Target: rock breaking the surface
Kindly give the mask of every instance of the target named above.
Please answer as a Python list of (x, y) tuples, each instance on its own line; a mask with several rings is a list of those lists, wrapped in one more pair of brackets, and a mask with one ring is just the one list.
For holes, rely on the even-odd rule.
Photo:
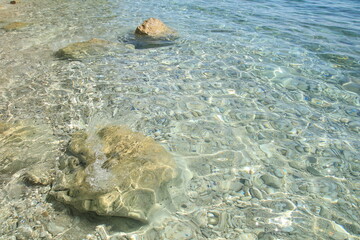
[(135, 31), (135, 34), (140, 35), (152, 37), (165, 37), (169, 36), (176, 35), (176, 31), (172, 29), (166, 25), (160, 20), (155, 18), (150, 18), (146, 20), (143, 23), (137, 27)]

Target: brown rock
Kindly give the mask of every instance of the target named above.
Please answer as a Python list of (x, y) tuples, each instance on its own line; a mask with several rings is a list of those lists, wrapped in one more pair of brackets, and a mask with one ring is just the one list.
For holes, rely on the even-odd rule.
[(30, 26), (30, 23), (20, 22), (15, 22), (8, 24), (2, 28), (7, 31), (17, 30), (28, 26), (29, 24)]
[(105, 40), (94, 38), (87, 41), (73, 43), (59, 50), (55, 53), (55, 56), (62, 59), (81, 59), (90, 56), (98, 55), (107, 51), (108, 49), (112, 44), (111, 42)]
[(145, 20), (141, 25), (136, 28), (135, 33), (136, 34), (140, 35), (144, 35), (152, 37), (162, 37), (170, 35), (176, 35), (176, 31), (175, 31), (164, 24), (161, 20), (154, 18), (148, 18), (150, 19)]
[(105, 216), (115, 216), (131, 218), (143, 222), (147, 222), (149, 213), (160, 199), (167, 199), (165, 184), (176, 176), (175, 164), (170, 155), (163, 147), (150, 138), (120, 126), (108, 126), (97, 131), (95, 135), (81, 131), (74, 134), (68, 147), (69, 157), (62, 162), (51, 194), (59, 201), (69, 205), (83, 212), (94, 212), (98, 215)]

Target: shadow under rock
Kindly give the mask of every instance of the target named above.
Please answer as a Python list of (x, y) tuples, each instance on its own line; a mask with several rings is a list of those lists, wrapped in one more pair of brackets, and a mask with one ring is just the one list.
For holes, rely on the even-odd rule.
[[(135, 231), (146, 224), (140, 221), (128, 218), (123, 217), (111, 216), (100, 216), (93, 212), (81, 212), (74, 208), (65, 204), (59, 202), (55, 200), (52, 196), (48, 195), (47, 200), (50, 204), (51, 203), (54, 209), (59, 215), (63, 214), (69, 217), (74, 219), (78, 219), (77, 221), (73, 221), (82, 229), (86, 232), (90, 232), (95, 230), (96, 226), (101, 225), (105, 225), (111, 235), (116, 232), (130, 232)], [(85, 225), (87, 229), (83, 229)]]
[(156, 37), (156, 38), (148, 36), (136, 35), (132, 33), (128, 33), (127, 35), (121, 36), (118, 37), (118, 41), (122, 43), (131, 44), (135, 46), (135, 49), (144, 49), (153, 48), (164, 47), (168, 46), (175, 45), (178, 38), (178, 37), (174, 36), (160, 37)]

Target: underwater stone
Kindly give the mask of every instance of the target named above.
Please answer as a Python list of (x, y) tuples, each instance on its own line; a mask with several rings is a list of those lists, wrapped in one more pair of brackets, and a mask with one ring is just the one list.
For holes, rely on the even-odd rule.
[(260, 200), (264, 199), (263, 198), (262, 194), (260, 190), (256, 188), (250, 188), (250, 191), (249, 189), (251, 196), (252, 196)]
[(94, 38), (87, 41), (81, 42), (73, 43), (59, 50), (55, 53), (55, 56), (62, 59), (81, 59), (90, 56), (98, 55), (107, 51), (112, 44), (115, 44), (108, 41), (100, 39)]
[(285, 171), (282, 169), (276, 169), (274, 172), (275, 176), (277, 176), (279, 178), (283, 178), (284, 176)]
[[(26, 168), (33, 173), (32, 178), (35, 182), (43, 177), (45, 178), (50, 177), (53, 164), (51, 160), (55, 158), (56, 150), (56, 142), (49, 127), (45, 125), (33, 125), (33, 123), (19, 121), (15, 123), (8, 123), (0, 122), (0, 183), (5, 181), (17, 172)], [(40, 178), (36, 177), (36, 172), (30, 169), (37, 169), (41, 174)]]
[(322, 174), (317, 170), (313, 167), (312, 166), (308, 166), (307, 168), (306, 166), (306, 170), (310, 173), (315, 176), (322, 176)]
[(26, 27), (30, 25), (30, 23), (20, 22), (12, 22), (14, 23), (10, 23), (6, 25), (3, 27), (2, 28), (6, 31), (11, 31), (20, 29)]
[(352, 82), (347, 82), (349, 83), (346, 83), (343, 85), (344, 89), (345, 89), (352, 92), (359, 94), (360, 94), (360, 84)]
[(165, 184), (175, 176), (175, 164), (170, 155), (163, 147), (150, 138), (122, 127), (116, 126), (107, 126), (91, 135), (81, 131), (74, 134), (68, 146), (69, 157), (65, 160), (64, 168), (59, 171), (51, 194), (59, 201), (72, 206), (77, 209), (84, 212), (94, 212), (99, 215), (126, 217), (144, 222), (148, 222), (148, 214), (153, 206), (167, 196)]
[(351, 130), (355, 132), (360, 132), (360, 121), (353, 121), (348, 124), (350, 125), (348, 125)]
[(282, 185), (281, 180), (272, 175), (268, 174), (265, 174), (261, 176), (261, 178), (264, 182), (267, 185), (274, 188), (279, 189), (281, 186)]

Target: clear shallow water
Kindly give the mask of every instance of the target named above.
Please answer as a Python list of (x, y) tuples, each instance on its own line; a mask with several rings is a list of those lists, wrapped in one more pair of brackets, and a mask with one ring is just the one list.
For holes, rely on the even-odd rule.
[[(130, 234), (149, 239), (358, 239), (360, 234), (359, 218), (360, 126), (359, 88), (360, 84), (360, 14), (358, 1), (204, 1), (136, 1), (42, 1), (26, 2), (12, 6), (1, 0), (0, 24), (15, 21), (31, 22), (30, 26), (18, 31), (0, 33), (0, 49), (1, 119), (7, 121), (29, 119), (38, 124), (46, 124), (51, 127), (56, 139), (51, 141), (61, 150), (70, 137), (70, 133), (78, 129), (91, 129), (101, 124), (112, 123), (123, 124), (154, 138), (172, 153), (184, 175), (182, 184), (170, 190), (174, 206), (168, 206), (169, 212), (154, 217), (153, 223)], [(114, 52), (81, 61), (65, 61), (56, 59), (52, 53), (68, 44), (96, 37), (116, 42), (125, 38), (147, 17), (157, 17), (179, 32), (180, 36), (175, 45), (159, 48), (129, 50), (125, 52)], [(33, 227), (30, 215), (35, 215), (39, 204), (54, 215), (51, 227), (40, 218), (40, 225), (54, 236), (75, 239), (84, 239), (87, 233), (96, 234), (95, 226), (88, 226), (80, 220), (54, 208), (39, 195), (33, 198), (21, 196), (7, 197), (11, 189), (18, 189), (9, 185), (3, 187), (1, 196), (4, 210), (17, 205), (16, 213), (26, 219), (12, 228), (14, 219), (4, 214), (4, 239), (21, 231), (27, 226)], [(8, 144), (2, 144), (3, 151), (12, 151)], [(25, 190), (27, 196), (35, 195), (33, 189)], [(34, 199), (39, 203), (32, 206)]]

